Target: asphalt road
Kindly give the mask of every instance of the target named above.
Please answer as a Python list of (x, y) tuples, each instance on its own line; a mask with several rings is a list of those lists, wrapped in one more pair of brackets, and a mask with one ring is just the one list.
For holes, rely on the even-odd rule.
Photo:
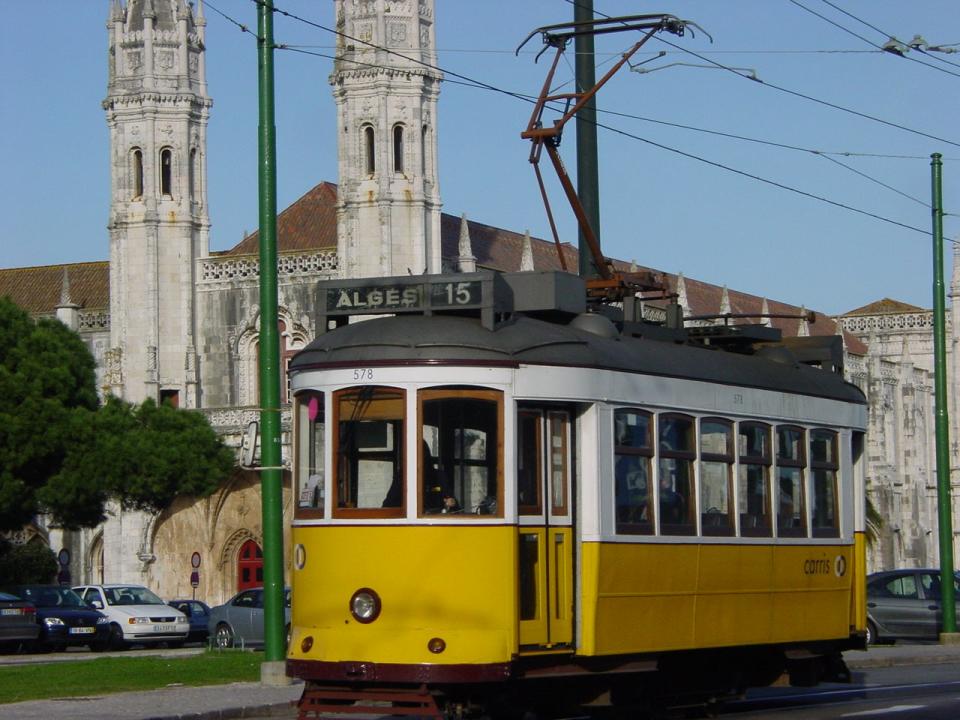
[[(629, 715), (630, 720), (676, 720), (680, 718), (719, 717), (725, 720), (832, 720), (865, 718), (869, 720), (957, 720), (960, 716), (960, 662), (934, 665), (886, 667), (856, 672), (851, 684), (827, 684), (807, 689), (776, 687), (750, 691), (746, 699), (724, 703), (710, 708), (674, 710), (651, 716)], [(297, 716), (295, 708), (273, 710), (273, 714), (249, 716), (249, 720), (294, 720)], [(567, 720), (609, 720), (612, 716), (601, 711), (593, 718), (572, 718)], [(356, 718), (372, 718), (376, 716), (350, 716)]]

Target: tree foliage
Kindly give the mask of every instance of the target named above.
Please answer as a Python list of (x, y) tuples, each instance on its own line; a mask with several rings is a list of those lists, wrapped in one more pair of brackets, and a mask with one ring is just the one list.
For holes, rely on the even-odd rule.
[(0, 299), (0, 530), (18, 530), (40, 512), (49, 513), (53, 524), (70, 529), (95, 526), (105, 519), (105, 504), (112, 498), (125, 508), (159, 512), (178, 495), (204, 496), (212, 493), (234, 467), (234, 458), (201, 414), (148, 401), (136, 406), (111, 397), (98, 408), (93, 358), (77, 335), (56, 320), (34, 321), (7, 299)]
[(61, 466), (72, 443), (71, 429), (84, 422), (96, 411), (97, 401), (93, 358), (77, 335), (56, 320), (44, 320), (34, 323), (27, 314), (7, 299), (0, 297), (0, 530), (17, 530), (28, 522), (40, 509), (38, 492)]
[[(150, 399), (137, 406), (111, 397), (93, 418), (89, 426), (75, 429), (82, 441), (67, 454), (62, 470), (53, 477), (41, 493), (42, 505), (63, 521), (69, 518), (72, 526), (94, 525), (99, 519), (78, 514), (75, 507), (94, 509), (109, 497), (119, 501), (124, 508), (158, 512), (168, 506), (177, 495), (205, 496), (211, 494), (236, 464), (233, 452), (225, 446), (201, 414), (157, 404)], [(88, 483), (95, 475), (99, 480), (95, 488)]]
[(58, 564), (52, 550), (41, 542), (31, 542), (24, 545), (15, 545), (5, 540), (0, 540), (0, 577), (6, 585), (24, 584), (44, 584), (53, 582), (57, 574)]

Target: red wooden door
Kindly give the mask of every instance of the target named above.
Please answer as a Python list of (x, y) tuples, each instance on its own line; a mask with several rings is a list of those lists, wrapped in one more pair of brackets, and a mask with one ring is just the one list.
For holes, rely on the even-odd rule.
[(253, 540), (247, 540), (241, 547), (238, 554), (237, 579), (237, 591), (263, 586), (263, 559), (261, 547)]

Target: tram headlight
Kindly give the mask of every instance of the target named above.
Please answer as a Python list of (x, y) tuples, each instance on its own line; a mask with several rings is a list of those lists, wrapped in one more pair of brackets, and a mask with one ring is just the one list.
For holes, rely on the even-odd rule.
[(361, 588), (354, 593), (350, 601), (350, 611), (353, 617), (360, 623), (370, 623), (377, 619), (381, 610), (381, 601), (377, 593), (373, 590), (369, 588)]

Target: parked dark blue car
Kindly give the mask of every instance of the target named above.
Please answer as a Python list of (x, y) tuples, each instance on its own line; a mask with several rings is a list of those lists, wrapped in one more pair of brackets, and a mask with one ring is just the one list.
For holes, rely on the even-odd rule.
[(190, 599), (171, 600), (168, 604), (184, 613), (189, 620), (190, 630), (185, 642), (196, 642), (207, 643), (209, 632), (208, 622), (210, 611), (210, 607), (202, 601)]
[(35, 647), (39, 650), (64, 651), (68, 646), (85, 645), (98, 652), (107, 648), (109, 623), (105, 616), (85, 603), (71, 588), (54, 585), (18, 585), (5, 587), (5, 591), (34, 604), (40, 631)]

